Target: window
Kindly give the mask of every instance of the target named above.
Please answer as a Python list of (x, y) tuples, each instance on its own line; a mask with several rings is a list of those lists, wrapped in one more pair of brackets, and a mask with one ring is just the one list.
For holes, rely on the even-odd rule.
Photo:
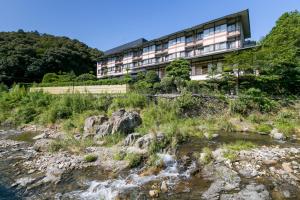
[(186, 39), (186, 43), (192, 43), (194, 41), (194, 37), (192, 36), (188, 36)]
[(177, 53), (177, 58), (180, 58), (185, 57), (185, 52), (183, 51)]
[(168, 60), (172, 60), (176, 58), (176, 53), (172, 53), (174, 54), (170, 54), (168, 57)]
[(196, 39), (197, 40), (202, 40), (203, 38), (203, 32), (199, 32), (198, 34), (197, 32)]
[(168, 46), (172, 46), (180, 43), (184, 43), (185, 41), (185, 37), (179, 37), (174, 39), (173, 39), (169, 41)]
[(231, 49), (236, 48), (236, 41), (232, 41), (228, 42), (228, 49)]
[(153, 45), (143, 48), (143, 53), (147, 53), (148, 52), (156, 50), (155, 49), (155, 45)]
[(187, 51), (187, 57), (193, 57), (194, 55), (194, 50), (189, 50), (191, 51)]
[(224, 25), (219, 25), (215, 27), (215, 33), (224, 32), (226, 31), (226, 26), (227, 28), (226, 24), (222, 24)]
[(208, 37), (209, 36), (214, 35), (214, 28), (213, 27), (205, 30), (204, 31), (204, 37)]
[(203, 49), (203, 52), (206, 53), (214, 51), (214, 45), (207, 45), (209, 46), (205, 46)]
[(227, 31), (230, 32), (236, 31), (236, 24), (229, 24), (227, 28)]
[(195, 51), (195, 55), (200, 55), (204, 53), (204, 49), (202, 48), (197, 49)]
[(132, 68), (133, 64), (131, 63), (127, 64), (124, 64), (123, 67), (124, 69), (128, 69)]
[(223, 43), (219, 43), (215, 44), (215, 50), (221, 50), (226, 49), (226, 42), (221, 42)]
[(156, 46), (156, 51), (158, 51), (162, 50), (162, 45), (161, 44)]
[(101, 70), (99, 69), (97, 73), (100, 74), (101, 74)]
[(124, 56), (125, 57), (132, 57), (133, 53), (131, 52), (127, 52), (129, 53), (125, 53)]

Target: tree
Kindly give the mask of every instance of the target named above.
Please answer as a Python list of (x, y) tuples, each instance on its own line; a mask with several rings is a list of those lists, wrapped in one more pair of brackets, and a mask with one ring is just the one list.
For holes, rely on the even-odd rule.
[(240, 93), (239, 92), (240, 86), (240, 79), (242, 75), (249, 74), (254, 74), (255, 66), (254, 62), (254, 58), (255, 50), (244, 50), (246, 51), (241, 51), (230, 54), (226, 56), (225, 57), (225, 64), (223, 72), (224, 72), (223, 76), (228, 80), (236, 79), (236, 94)]
[(150, 70), (152, 71), (148, 71), (145, 76), (145, 81), (152, 84), (156, 83), (160, 81), (158, 74), (154, 71)]
[(46, 34), (40, 34), (37, 32), (25, 32), (22, 30), (15, 32), (0, 32), (0, 82), (3, 82), (9, 85), (15, 82), (40, 82), (46, 73), (50, 73), (69, 72), (73, 71), (77, 75), (94, 71), (97, 60), (103, 53), (99, 50), (90, 48), (77, 40), (72, 40), (66, 37), (58, 37)]
[(300, 89), (300, 15), (299, 11), (294, 11), (285, 13), (278, 19), (275, 26), (271, 31), (261, 42), (261, 47), (257, 54), (258, 61), (260, 64), (259, 68), (262, 74), (269, 76), (274, 75), (279, 78), (280, 84), (284, 91), (282, 92), (298, 93), (299, 95)]
[(190, 64), (187, 60), (183, 59), (179, 59), (171, 62), (166, 68), (166, 76), (176, 78), (180, 78), (184, 80), (190, 80), (190, 73), (191, 69)]

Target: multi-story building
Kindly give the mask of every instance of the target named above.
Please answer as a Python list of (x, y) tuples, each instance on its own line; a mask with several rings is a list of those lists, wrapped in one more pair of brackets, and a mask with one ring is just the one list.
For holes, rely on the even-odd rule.
[(190, 62), (191, 68), (191, 80), (204, 80), (208, 78), (208, 75), (213, 66), (215, 71), (222, 72), (222, 62), (224, 55), (234, 51), (238, 51), (252, 47), (245, 39), (251, 37), (249, 17), (249, 11), (245, 10), (240, 12), (235, 13), (186, 29), (149, 41), (143, 38), (134, 41), (106, 51), (97, 64), (97, 78), (110, 77), (119, 77), (126, 74), (135, 75), (140, 71), (155, 70), (161, 79), (165, 73), (165, 67), (172, 61), (179, 58), (185, 58)]

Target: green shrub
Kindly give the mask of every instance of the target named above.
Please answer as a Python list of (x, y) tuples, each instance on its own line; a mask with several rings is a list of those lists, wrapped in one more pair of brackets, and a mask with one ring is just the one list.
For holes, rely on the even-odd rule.
[(93, 154), (88, 154), (90, 155), (86, 155), (84, 158), (85, 161), (88, 162), (95, 162), (98, 158), (98, 156)]
[(251, 142), (243, 141), (236, 141), (236, 142), (224, 145), (222, 146), (227, 150), (224, 154), (224, 157), (230, 160), (235, 160), (237, 158), (238, 152), (242, 150), (246, 150), (251, 149), (256, 147), (256, 145)]
[(202, 150), (202, 152), (204, 156), (199, 160), (201, 164), (205, 164), (203, 165), (210, 163), (213, 157), (211, 149), (207, 147), (204, 147)]
[(113, 160), (119, 160), (119, 161), (124, 159), (126, 155), (126, 153), (124, 152), (119, 151), (120, 152), (116, 152), (118, 153), (114, 154), (113, 158), (115, 159)]
[(89, 73), (85, 73), (83, 74), (82, 74), (75, 78), (75, 81), (79, 82), (92, 81), (96, 81), (97, 79), (98, 78), (94, 75)]
[(259, 124), (256, 129), (257, 129), (258, 132), (265, 133), (267, 134), (270, 133), (273, 128), (270, 124)]
[(121, 133), (113, 133), (115, 134), (108, 135), (103, 137), (104, 145), (108, 146), (112, 146), (119, 143), (120, 142), (125, 138), (125, 135)]
[(120, 108), (132, 108), (136, 109), (139, 108), (141, 109), (145, 107), (147, 103), (147, 98), (143, 95), (133, 92), (120, 97), (117, 97), (112, 100), (112, 103), (109, 108), (110, 112), (113, 112)]
[(140, 154), (132, 153), (127, 153), (124, 159), (128, 161), (129, 163), (129, 167), (134, 168), (132, 167), (137, 167), (142, 161), (142, 156)]
[(53, 83), (58, 81), (59, 80), (59, 76), (55, 73), (48, 73), (44, 75), (43, 78), (42, 83)]
[(252, 88), (248, 89), (245, 93), (240, 95), (236, 100), (231, 101), (231, 106), (230, 108), (232, 113), (248, 114), (252, 112), (262, 112), (264, 113), (273, 111), (277, 111), (279, 107), (279, 105), (276, 101), (272, 100), (265, 95), (266, 94), (262, 92), (258, 89)]

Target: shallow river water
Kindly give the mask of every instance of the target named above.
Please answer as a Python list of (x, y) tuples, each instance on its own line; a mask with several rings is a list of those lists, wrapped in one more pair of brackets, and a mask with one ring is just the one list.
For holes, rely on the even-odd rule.
[[(103, 199), (107, 200), (112, 199), (149, 199), (149, 192), (155, 184), (159, 184), (163, 181), (165, 181), (169, 189), (167, 193), (160, 193), (159, 199), (201, 199), (201, 195), (209, 188), (212, 182), (199, 176), (191, 175), (196, 166), (195, 161), (190, 161), (189, 166), (184, 166), (185, 164), (178, 161), (186, 155), (190, 155), (195, 152), (201, 152), (203, 147), (209, 147), (214, 150), (224, 144), (242, 140), (252, 142), (259, 146), (279, 145), (281, 147), (299, 147), (299, 143), (295, 141), (281, 142), (272, 140), (269, 136), (253, 134), (237, 133), (222, 133), (219, 137), (214, 140), (208, 141), (208, 140), (192, 138), (179, 146), (176, 155), (163, 154), (159, 154), (165, 165), (165, 168), (157, 174), (142, 176), (139, 175), (141, 168), (121, 172), (117, 177), (113, 176), (110, 172), (96, 167), (92, 167), (81, 170), (74, 170), (63, 175), (62, 180), (56, 185), (52, 184), (40, 186), (30, 190), (26, 190), (22, 188), (12, 187), (15, 180), (23, 174), (28, 174), (18, 164), (29, 152), (25, 149), (32, 142), (31, 137), (38, 133), (32, 133), (21, 139), (27, 141), (17, 147), (9, 149), (4, 148), (0, 148), (0, 200), (9, 199), (43, 199), (85, 199), (90, 200)], [(19, 140), (18, 132), (10, 131), (0, 131), (0, 140), (8, 139)], [(259, 181), (265, 184), (271, 194), (270, 180), (264, 179)], [(274, 195), (270, 197), (276, 199)]]

